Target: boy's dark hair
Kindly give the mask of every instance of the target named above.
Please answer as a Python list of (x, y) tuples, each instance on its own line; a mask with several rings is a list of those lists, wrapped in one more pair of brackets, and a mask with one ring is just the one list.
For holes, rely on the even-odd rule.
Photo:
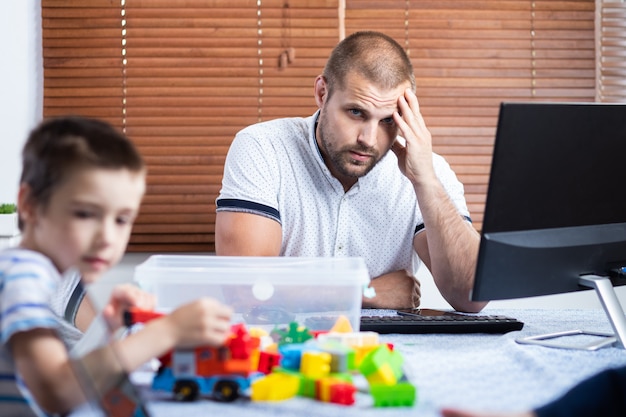
[(66, 179), (78, 169), (98, 168), (111, 169), (126, 169), (136, 173), (145, 169), (143, 159), (133, 144), (126, 136), (104, 121), (78, 116), (67, 116), (44, 120), (31, 132), (23, 148), (22, 155), (22, 172), (19, 184), (27, 184), (30, 189), (29, 198), (32, 202), (45, 207), (49, 202), (52, 194)]
[(380, 32), (368, 31), (362, 31), (353, 33), (341, 41), (333, 50), (324, 68), (323, 75), (328, 87), (328, 99), (336, 89), (342, 90), (345, 86), (345, 81), (348, 74), (353, 73), (359, 74), (368, 80), (385, 89), (394, 88), (404, 82), (409, 81), (414, 92), (416, 85), (412, 64), (404, 49), (392, 38)]

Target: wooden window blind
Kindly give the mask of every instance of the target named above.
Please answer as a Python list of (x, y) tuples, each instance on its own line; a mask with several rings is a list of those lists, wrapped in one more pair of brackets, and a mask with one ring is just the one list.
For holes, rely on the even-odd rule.
[(387, 1), (362, 0), (346, 2), (346, 34), (365, 28), (382, 31), (392, 36), (408, 50), (414, 66), (421, 111), (432, 134), (434, 150), (446, 158), (464, 184), (469, 208), (476, 228), (481, 228), (499, 105), (501, 101), (568, 100), (593, 101), (594, 93), (594, 5), (593, 0), (569, 1), (521, 1), (515, 0), (447, 1), (435, 0)]
[(42, 0), (44, 60), (45, 72), (44, 116), (75, 113), (105, 118), (123, 130), (138, 145), (148, 164), (148, 189), (129, 244), (129, 251), (214, 251), (215, 200), (220, 190), (225, 155), (236, 132), (249, 124), (279, 117), (312, 114), (316, 108), (313, 96), (313, 79), (321, 72), (330, 51), (338, 40), (338, 1), (234, 0), (89, 0)]
[[(368, 29), (386, 32), (405, 46), (414, 64), (421, 107), (433, 137), (435, 151), (447, 158), (465, 186), (468, 203), (477, 229), (481, 227), (498, 108), (501, 101), (593, 101), (595, 96), (595, 0), (468, 0), (117, 0), (42, 0), (44, 67), (44, 116), (72, 113), (104, 118), (125, 131), (140, 149), (149, 166), (147, 194), (129, 246), (129, 251), (214, 251), (215, 199), (220, 189), (224, 159), (235, 132), (254, 122), (287, 116), (307, 116), (314, 112), (313, 79), (320, 73), (340, 34)], [(620, 84), (623, 72), (608, 64), (623, 58), (623, 35), (606, 29), (604, 86)], [(607, 6), (602, 25), (622, 25), (623, 8)]]
[(42, 5), (42, 29), (44, 64), (44, 117), (67, 114), (78, 114), (105, 119), (121, 129), (122, 121), (122, 71), (120, 25), (120, 7), (111, 7), (111, 2), (107, 0), (92, 0), (88, 2), (50, 1), (43, 0)]
[(626, 3), (622, 0), (596, 0), (596, 70), (597, 74), (596, 93), (596, 100), (602, 102), (626, 102)]

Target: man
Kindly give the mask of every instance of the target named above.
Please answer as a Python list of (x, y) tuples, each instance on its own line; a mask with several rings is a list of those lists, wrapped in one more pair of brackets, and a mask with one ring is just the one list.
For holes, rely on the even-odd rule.
[(414, 274), (421, 261), (429, 268), (442, 295), (457, 310), (479, 312), (485, 305), (469, 301), (480, 237), (470, 222), (461, 184), (443, 158), (433, 153), (431, 136), (424, 123), (415, 94), (415, 81), (411, 63), (402, 47), (390, 37), (377, 32), (358, 32), (346, 38), (335, 47), (322, 74), (315, 79), (314, 94), (319, 111), (309, 118), (286, 118), (253, 125), (238, 133), (231, 146), (226, 160), (222, 190), (217, 200), (216, 235), (216, 253), (220, 255), (273, 256), (362, 256), (366, 262), (376, 294), (375, 298), (362, 300), (365, 308), (404, 308), (420, 305), (420, 288)]

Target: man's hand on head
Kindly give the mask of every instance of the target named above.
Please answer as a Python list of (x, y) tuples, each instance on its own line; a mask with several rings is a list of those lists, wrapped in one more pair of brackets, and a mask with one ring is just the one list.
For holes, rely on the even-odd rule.
[(432, 180), (435, 176), (432, 160), (432, 136), (425, 123), (420, 111), (419, 103), (415, 94), (410, 89), (406, 89), (405, 94), (398, 98), (398, 110), (394, 115), (394, 120), (398, 127), (400, 136), (404, 139), (404, 144), (396, 140), (391, 148), (398, 158), (399, 167), (402, 173), (414, 184), (421, 183), (425, 181)]

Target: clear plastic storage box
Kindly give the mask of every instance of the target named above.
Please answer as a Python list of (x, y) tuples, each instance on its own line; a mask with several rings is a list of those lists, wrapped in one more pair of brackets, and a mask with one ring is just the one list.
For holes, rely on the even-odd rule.
[(241, 257), (198, 255), (154, 255), (135, 268), (135, 281), (144, 289), (157, 296), (157, 310), (167, 312), (185, 303), (204, 296), (213, 297), (231, 306), (235, 311), (234, 322), (243, 322), (251, 326), (269, 328), (295, 321), (314, 330), (329, 330), (339, 316), (347, 317), (355, 331), (359, 331), (359, 321), (363, 289), (369, 282), (369, 276), (363, 259), (355, 257), (334, 258), (264, 257)]

